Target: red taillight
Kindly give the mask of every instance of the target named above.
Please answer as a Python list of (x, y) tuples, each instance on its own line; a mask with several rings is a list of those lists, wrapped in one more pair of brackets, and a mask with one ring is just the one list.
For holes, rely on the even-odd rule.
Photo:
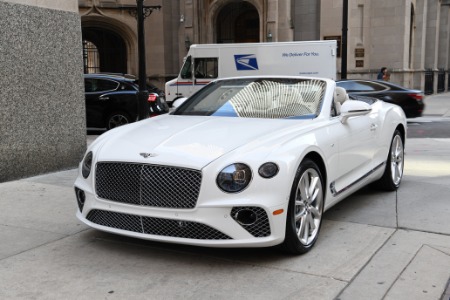
[(153, 93), (149, 94), (148, 98), (148, 102), (155, 102), (157, 99), (158, 95)]
[(412, 93), (407, 95), (413, 98), (417, 101), (422, 101), (423, 99), (423, 95), (419, 93)]

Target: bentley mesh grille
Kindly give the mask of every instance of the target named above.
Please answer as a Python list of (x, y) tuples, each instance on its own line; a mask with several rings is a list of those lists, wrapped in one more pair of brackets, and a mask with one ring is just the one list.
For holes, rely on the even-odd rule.
[(98, 197), (109, 200), (123, 203), (157, 207), (186, 209), (195, 207), (200, 189), (202, 176), (200, 171), (173, 167), (144, 164), (118, 163), (107, 162), (96, 164), (96, 190)]
[(239, 211), (244, 210), (249, 210), (253, 212), (256, 216), (256, 220), (253, 224), (249, 225), (245, 225), (238, 222), (242, 227), (255, 237), (268, 237), (271, 233), (269, 221), (266, 211), (262, 208), (258, 207), (234, 207), (231, 211), (231, 215), (233, 219), (237, 220), (236, 216)]
[(224, 240), (231, 239), (229, 236), (207, 225), (195, 222), (140, 216), (115, 212), (100, 210), (91, 210), (87, 216), (88, 220), (96, 224), (108, 227), (129, 231), (162, 236), (206, 240)]

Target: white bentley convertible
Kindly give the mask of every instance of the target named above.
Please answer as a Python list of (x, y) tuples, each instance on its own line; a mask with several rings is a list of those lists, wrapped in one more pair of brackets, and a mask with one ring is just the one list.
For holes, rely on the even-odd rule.
[(325, 79), (294, 77), (240, 77), (214, 81), (181, 104), (174, 112), (117, 128), (102, 135), (89, 147), (81, 164), (75, 188), (78, 205), (77, 217), (91, 227), (113, 233), (151, 240), (214, 247), (262, 247), (280, 244), (285, 250), (295, 253), (303, 253), (311, 249), (318, 237), (324, 211), (355, 191), (372, 182), (387, 190), (397, 190), (403, 175), (404, 144), (406, 136), (406, 119), (400, 107), (370, 98), (350, 100), (343, 88), (337, 88), (334, 81)]

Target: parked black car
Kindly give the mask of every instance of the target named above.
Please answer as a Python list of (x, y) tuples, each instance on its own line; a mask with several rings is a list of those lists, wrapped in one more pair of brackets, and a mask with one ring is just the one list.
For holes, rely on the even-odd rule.
[(409, 89), (403, 87), (389, 82), (376, 80), (356, 79), (349, 79), (337, 81), (337, 86), (345, 88), (349, 95), (357, 95), (373, 97), (391, 103), (399, 105), (404, 111), (407, 118), (421, 117), (425, 106), (423, 100), (424, 96), (423, 92), (419, 90)]
[[(138, 100), (137, 95), (139, 87), (134, 76), (113, 74), (84, 74), (87, 124), (87, 128), (105, 128), (110, 129), (136, 121), (138, 117)], [(150, 112), (150, 116), (166, 113), (170, 110), (165, 100), (165, 96), (163, 92), (154, 86), (148, 84), (147, 89), (150, 93), (148, 99)]]

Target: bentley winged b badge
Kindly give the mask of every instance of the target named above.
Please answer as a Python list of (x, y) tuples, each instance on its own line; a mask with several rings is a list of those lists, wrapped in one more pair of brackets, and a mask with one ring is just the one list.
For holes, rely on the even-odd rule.
[(158, 155), (154, 153), (141, 153), (138, 155), (140, 155), (145, 158), (152, 157), (154, 157)]

